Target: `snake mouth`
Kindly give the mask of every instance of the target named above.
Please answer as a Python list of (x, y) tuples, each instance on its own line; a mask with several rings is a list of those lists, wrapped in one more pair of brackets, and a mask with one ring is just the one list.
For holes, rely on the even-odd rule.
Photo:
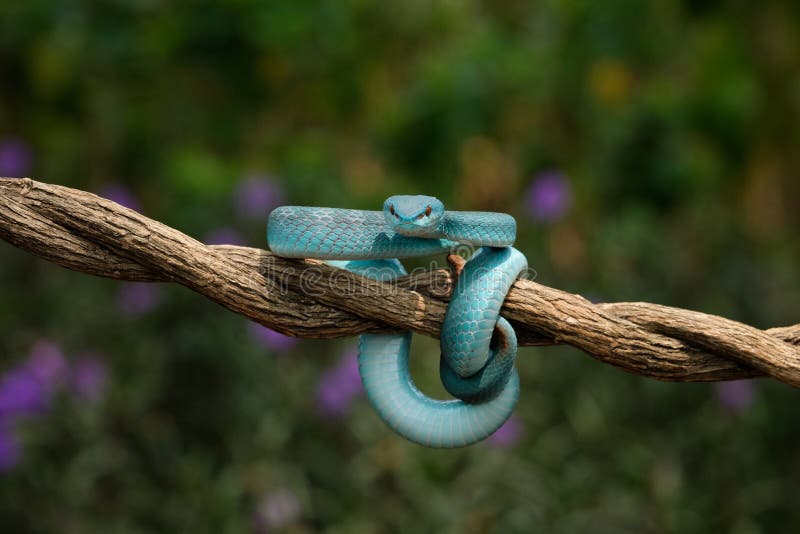
[(419, 195), (397, 195), (388, 198), (384, 203), (383, 211), (386, 222), (393, 231), (410, 236), (427, 237), (433, 237), (434, 230), (438, 227), (441, 220), (444, 215), (444, 205), (434, 197)]
[(428, 205), (423, 211), (415, 215), (411, 216), (404, 216), (400, 214), (393, 204), (390, 204), (388, 207), (389, 214), (394, 217), (398, 220), (405, 223), (421, 221), (426, 218), (431, 216), (432, 212), (432, 206)]

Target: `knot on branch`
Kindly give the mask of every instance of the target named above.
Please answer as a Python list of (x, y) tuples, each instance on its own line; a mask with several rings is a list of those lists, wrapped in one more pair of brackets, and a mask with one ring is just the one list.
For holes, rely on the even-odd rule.
[[(90, 193), (26, 179), (0, 178), (0, 238), (15, 246), (69, 269), (119, 280), (179, 283), (243, 316), (291, 336), (317, 338), (351, 337), (359, 334), (408, 330), (438, 338), (453, 280), (451, 270), (439, 269), (405, 276), (392, 286), (310, 260), (283, 259), (257, 248), (205, 245), (166, 225)], [(648, 303), (592, 303), (582, 297), (526, 280), (515, 282), (501, 312), (515, 327), (521, 345), (569, 344), (597, 359), (636, 374), (671, 381), (717, 381), (766, 375), (794, 386), (800, 386), (800, 325), (762, 330), (718, 316)]]

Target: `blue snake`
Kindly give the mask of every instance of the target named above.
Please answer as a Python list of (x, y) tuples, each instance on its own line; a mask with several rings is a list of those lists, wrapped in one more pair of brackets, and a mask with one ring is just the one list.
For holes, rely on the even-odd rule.
[(458, 277), (441, 330), (440, 377), (445, 388), (456, 400), (443, 401), (428, 397), (415, 386), (409, 371), (411, 332), (390, 335), (364, 334), (359, 338), (359, 369), (367, 396), (381, 418), (399, 434), (412, 441), (429, 447), (450, 448), (472, 444), (491, 435), (509, 418), (519, 397), (519, 378), (514, 368), (517, 340), (513, 327), (498, 314), (511, 285), (528, 265), (524, 255), (512, 247), (516, 234), (516, 222), (510, 215), (498, 213), (446, 211), (441, 201), (431, 196), (398, 195), (387, 198), (381, 211), (293, 206), (277, 207), (269, 216), (267, 238), (271, 252), (282, 257), (322, 259), (335, 266), (388, 283), (406, 273), (398, 258), (422, 256), (449, 251), (460, 245), (481, 247), (466, 264)]

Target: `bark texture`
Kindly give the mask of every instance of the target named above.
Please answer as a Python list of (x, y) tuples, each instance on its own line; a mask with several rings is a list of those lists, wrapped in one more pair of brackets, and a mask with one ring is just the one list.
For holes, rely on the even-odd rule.
[[(91, 193), (30, 180), (0, 178), (0, 238), (15, 246), (64, 267), (84, 273), (123, 280), (178, 283), (243, 316), (288, 335), (309, 338), (336, 338), (368, 333), (408, 330), (434, 337), (439, 335), (456, 269), (440, 269), (407, 275), (396, 285), (388, 285), (310, 260), (283, 259), (257, 248), (205, 245), (177, 230)], [(615, 303), (593, 304), (579, 295), (558, 290), (527, 280), (516, 281), (501, 312), (515, 326), (521, 345), (569, 344), (601, 361), (636, 374), (669, 381), (717, 381), (766, 375), (794, 386), (800, 386), (800, 325), (762, 330), (718, 316), (648, 303)]]

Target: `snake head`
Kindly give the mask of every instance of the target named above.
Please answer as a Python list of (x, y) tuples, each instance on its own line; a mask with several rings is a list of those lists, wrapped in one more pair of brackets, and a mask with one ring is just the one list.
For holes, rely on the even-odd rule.
[(385, 219), (390, 228), (397, 233), (410, 236), (427, 237), (435, 233), (445, 212), (444, 204), (435, 197), (419, 195), (396, 195), (389, 198), (385, 201), (383, 211)]

